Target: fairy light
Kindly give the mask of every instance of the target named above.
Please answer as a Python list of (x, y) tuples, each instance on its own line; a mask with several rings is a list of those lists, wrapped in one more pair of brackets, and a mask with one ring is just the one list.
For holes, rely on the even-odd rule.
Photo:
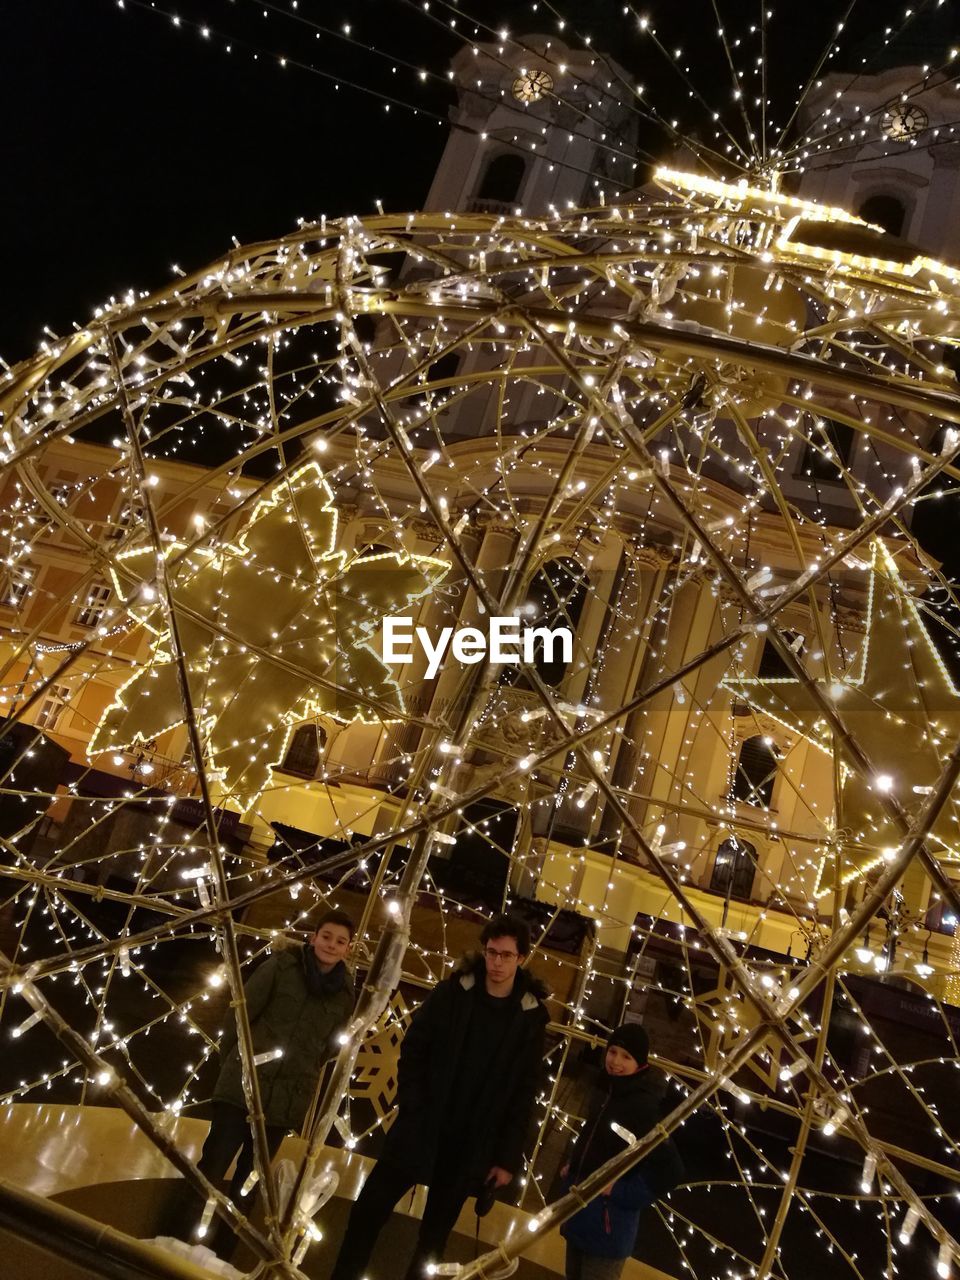
[(916, 1226), (920, 1218), (920, 1210), (912, 1204), (907, 1211), (899, 1230), (898, 1237), (901, 1244), (909, 1244), (913, 1237)]
[(39, 1023), (41, 1016), (39, 1013), (35, 1012), (17, 1026), (13, 1028), (10, 1034), (13, 1039), (18, 1039), (26, 1032)]
[[(583, 963), (583, 988), (555, 1006), (579, 1036), (597, 1029), (621, 1001), (656, 1028), (665, 1011), (691, 1020), (694, 1067), (663, 1057), (678, 1099), (702, 1070), (719, 1072), (752, 1016), (736, 982), (699, 990), (712, 945), (646, 862), (646, 846), (701, 908), (779, 1016), (799, 999), (808, 958), (830, 943), (836, 860), (854, 908), (861, 879), (904, 847), (875, 797), (920, 806), (932, 793), (955, 734), (956, 690), (918, 602), (937, 579), (909, 530), (909, 516), (936, 447), (926, 437), (953, 390), (937, 337), (956, 304), (956, 271), (924, 254), (905, 262), (821, 245), (812, 232), (872, 234), (863, 218), (776, 189), (774, 169), (800, 166), (788, 143), (775, 159), (724, 123), (708, 145), (731, 146), (743, 182), (659, 169), (657, 195), (637, 202), (603, 184), (595, 211), (460, 212), (318, 221), (252, 255), (241, 249), (148, 300), (131, 294), (108, 304), (70, 354), (51, 336), (31, 390), (5, 419), (4, 460), (38, 456), (4, 514), (0, 555), (11, 570), (36, 565), (8, 635), (6, 706), (18, 711), (66, 656), (66, 696), (40, 700), (18, 718), (68, 742), (80, 769), (51, 812), (90, 808), (82, 840), (104, 839), (97, 887), (81, 875), (80, 832), (63, 826), (50, 868), (13, 840), (17, 964), (63, 957), (40, 981), (65, 980), (112, 1065), (84, 1077), (103, 1089), (136, 1074), (149, 1030), (166, 1025), (185, 1046), (174, 1089), (139, 1080), (166, 1119), (202, 1100), (216, 1058), (210, 1019), (266, 947), (299, 937), (313, 907), (370, 891), (378, 858), (397, 831), (408, 848), (424, 823), (440, 870), (407, 916), (397, 856), (383, 869), (361, 946), (369, 957), (385, 921), (410, 921), (406, 981), (427, 984), (449, 970), (455, 928), (485, 918), (450, 891), (441, 873), (478, 848), (505, 874), (504, 903), (525, 875), (543, 909), (567, 908), (595, 922), (600, 949)], [(372, 625), (398, 602), (443, 627), (479, 613), (478, 584), (462, 585), (454, 546), (490, 586), (523, 564), (519, 546), (543, 519), (533, 570), (552, 555), (583, 569), (584, 599), (549, 579), (564, 611), (578, 608), (576, 649), (547, 706), (522, 672), (499, 681), (459, 733), (460, 672), (382, 671), (370, 646)], [(114, 946), (80, 896), (85, 888), (166, 913), (223, 910), (221, 873), (229, 894), (271, 897), (277, 918), (241, 922), (241, 970), (215, 948), (210, 915), (190, 924), (204, 950), (195, 991), (175, 1002), (151, 978), (154, 938)], [(723, 1132), (736, 1192), (756, 1209), (760, 1186), (785, 1187), (788, 1174), (733, 1121), (756, 1100), (801, 1118), (803, 1059), (765, 1049), (707, 1105)], [(910, 880), (874, 954), (868, 930), (852, 958), (923, 987), (938, 1022), (955, 958), (945, 937), (922, 945), (927, 890)], [(860, 699), (883, 721), (869, 780), (842, 762), (837, 828), (830, 733), (790, 697), (789, 678), (757, 674), (774, 628), (861, 738)], [(142, 424), (160, 538), (118, 515), (134, 486), (129, 446), (67, 442), (73, 424), (117, 410), (102, 339), (104, 323), (120, 334), (120, 366)], [(56, 610), (88, 599), (53, 574), (69, 516), (105, 555), (116, 615), (82, 640)], [(821, 1127), (826, 1137), (872, 1123), (856, 1078), (889, 1071), (908, 1092), (911, 1077), (845, 990), (841, 958), (836, 999), (862, 1030), (865, 1066), (830, 1060), (830, 1084), (844, 1100)], [(414, 566), (421, 581), (355, 614), (334, 663), (324, 594), (346, 580), (357, 599), (373, 578)], [(528, 102), (525, 119), (587, 99), (597, 119), (618, 102), (602, 58), (584, 54), (584, 91), (560, 81), (574, 66), (557, 50), (555, 95)], [(709, 1245), (735, 1275), (756, 1267), (699, 1220), (692, 1191), (661, 1207), (677, 1248)], [(317, 881), (303, 849), (272, 836), (273, 822), (342, 845), (366, 831), (374, 847)], [(201, 759), (189, 751), (164, 610), (169, 594), (180, 611)], [(177, 460), (192, 434), (209, 440), (235, 431), (237, 464), (212, 475)], [(25, 1079), (3, 1101), (85, 1086), (69, 1061)], [(491, 76), (535, 65), (523, 40), (508, 33), (484, 65)], [(541, 1150), (523, 1179), (534, 1235), (551, 1172)], [(221, 845), (180, 807), (201, 778), (208, 785)], [(111, 1015), (122, 984), (157, 1006), (136, 1030)], [(543, 1131), (577, 1129), (553, 1091), (537, 1101)], [(831, 1247), (843, 1247), (818, 1215), (816, 1195), (799, 1183), (789, 1191)], [(773, 788), (737, 783), (751, 756), (765, 748)], [(809, 446), (817, 468), (838, 467), (831, 498), (797, 465)], [(517, 824), (506, 836), (466, 798), (495, 799)], [(913, 1094), (933, 1137), (950, 1149), (931, 1092)], [(878, 511), (887, 520), (838, 562), (833, 551)], [(332, 705), (315, 692), (318, 675), (367, 699)], [(88, 798), (83, 783), (109, 772), (130, 791)], [(798, 1035), (813, 1039), (821, 1017), (808, 1003), (790, 1014)], [(356, 1108), (337, 1125), (346, 1150), (364, 1149)], [(567, 977), (578, 965), (546, 947), (531, 962)], [(718, 555), (754, 599), (757, 618), (716, 570)], [(238, 460), (246, 454), (280, 464), (262, 485)], [(861, 424), (846, 457), (824, 423)], [(829, 121), (804, 144), (834, 153), (840, 128)], [(956, 849), (946, 813), (930, 842), (947, 857)], [(650, 20), (641, 34), (660, 55), (682, 65)], [(316, 305), (309, 324), (286, 308), (301, 288)], [(306, 444), (316, 462), (288, 462), (279, 440)], [(635, 941), (650, 972), (614, 961)], [(13, 1037), (37, 1025), (10, 999)], [(442, 944), (420, 932), (422, 911), (436, 912)], [(613, 814), (610, 788), (636, 820), (636, 831)], [(303, 1222), (295, 1263), (321, 1233)], [(874, 1194), (877, 1162), (868, 1152), (862, 1194)], [(231, 312), (238, 297), (257, 297), (263, 314)], [(720, 635), (727, 647), (677, 674)], [(116, 816), (137, 814), (135, 834), (118, 834)], [(634, 429), (649, 436), (650, 455), (630, 450)], [(669, 501), (674, 491), (698, 518), (694, 526)], [(892, 653), (901, 663), (895, 685), (883, 665)], [(262, 691), (269, 678), (286, 691), (273, 702)], [(566, 733), (581, 750), (548, 751)], [(636, 700), (658, 681), (660, 702)], [(396, 275), (398, 253), (417, 270)], [(68, 470), (66, 503), (53, 493)]]
[(206, 1237), (215, 1212), (216, 1202), (213, 1197), (208, 1197), (205, 1203), (201, 1218), (196, 1228), (196, 1236), (201, 1240)]
[(842, 1128), (849, 1115), (849, 1109), (845, 1106), (839, 1106), (831, 1115), (823, 1127), (823, 1133), (827, 1136), (832, 1136), (838, 1129)]
[(948, 1280), (952, 1274), (953, 1252), (951, 1247), (946, 1240), (939, 1245), (938, 1258), (936, 1266), (936, 1274), (943, 1280)]

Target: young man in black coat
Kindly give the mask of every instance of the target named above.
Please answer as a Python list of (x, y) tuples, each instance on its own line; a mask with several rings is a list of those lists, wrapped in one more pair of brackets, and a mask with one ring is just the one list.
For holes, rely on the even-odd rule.
[(530, 949), (529, 930), (521, 919), (501, 914), (488, 922), (481, 935), (482, 954), (465, 957), (451, 976), (441, 981), (419, 1007), (403, 1040), (398, 1067), (398, 1113), (377, 1164), (369, 1176), (352, 1211), (331, 1280), (362, 1280), (375, 1244), (397, 1201), (417, 1183), (430, 1190), (407, 1280), (421, 1280), (429, 1261), (438, 1261), (466, 1199), (486, 1188), (504, 1188), (521, 1169), (523, 1149), (541, 1079), (546, 1024), (545, 986), (521, 966)]

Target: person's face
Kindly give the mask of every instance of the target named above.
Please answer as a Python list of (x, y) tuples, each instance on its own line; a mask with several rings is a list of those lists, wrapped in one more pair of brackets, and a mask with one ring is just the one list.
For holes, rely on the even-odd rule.
[(484, 945), (484, 955), (488, 985), (495, 989), (501, 988), (512, 984), (519, 964), (522, 958), (518, 951), (516, 940), (510, 936), (489, 939)]
[(608, 1046), (605, 1059), (605, 1068), (607, 1073), (614, 1076), (627, 1076), (637, 1073), (640, 1069), (640, 1064), (626, 1049), (619, 1045)]
[(326, 923), (312, 936), (312, 948), (323, 972), (327, 972), (346, 956), (350, 948), (351, 938), (349, 931), (344, 925), (333, 923)]

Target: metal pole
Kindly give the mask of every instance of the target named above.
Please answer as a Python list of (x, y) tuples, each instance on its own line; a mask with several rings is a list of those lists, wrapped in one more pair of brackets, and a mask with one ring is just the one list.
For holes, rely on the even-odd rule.
[(65, 1259), (106, 1280), (209, 1280), (210, 1273), (192, 1261), (175, 1255), (102, 1224), (61, 1204), (0, 1179), (0, 1226), (16, 1237), (28, 1241), (58, 1259)]

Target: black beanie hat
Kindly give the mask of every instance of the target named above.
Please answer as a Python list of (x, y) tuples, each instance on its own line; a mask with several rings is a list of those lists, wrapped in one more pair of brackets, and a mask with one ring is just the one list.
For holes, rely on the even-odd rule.
[(625, 1023), (612, 1032), (608, 1041), (608, 1047), (619, 1046), (628, 1052), (642, 1066), (647, 1063), (649, 1050), (649, 1036), (645, 1029), (639, 1023)]

